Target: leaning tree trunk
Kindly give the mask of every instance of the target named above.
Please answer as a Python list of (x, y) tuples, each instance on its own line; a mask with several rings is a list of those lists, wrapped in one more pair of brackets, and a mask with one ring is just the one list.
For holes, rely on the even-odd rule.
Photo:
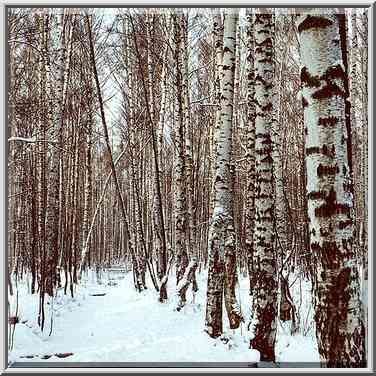
[(255, 272), (257, 277), (253, 302), (253, 308), (254, 336), (249, 345), (260, 352), (261, 360), (270, 361), (275, 361), (275, 353), (274, 349), (276, 333), (277, 299), (277, 285), (276, 256), (274, 248), (274, 216), (272, 140), (271, 136), (272, 126), (272, 90), (274, 70), (272, 33), (273, 29), (273, 16), (270, 12), (262, 14), (255, 14), (255, 67), (256, 137), (255, 149), (256, 159), (255, 215), (254, 250), (254, 255), (253, 259)]
[(104, 132), (107, 153), (117, 196), (119, 201), (121, 212), (128, 241), (128, 246), (129, 252), (134, 264), (136, 273), (136, 279), (141, 278), (139, 274), (139, 270), (136, 263), (135, 254), (135, 249), (130, 235), (129, 222), (122, 193), (119, 182), (118, 176), (116, 172), (115, 164), (111, 147), (110, 142), (107, 123), (104, 110), (104, 105), (96, 62), (91, 21), (92, 23), (91, 16), (87, 13), (85, 13), (86, 29), (88, 33), (88, 38), (90, 53), (90, 62), (95, 84), (99, 105), (101, 120)]
[(235, 234), (233, 212), (233, 190), (232, 139), (233, 92), (234, 85), (236, 28), (238, 17), (238, 11), (234, 9), (226, 14), (224, 29), (224, 48), (222, 73), (221, 122), (216, 134), (217, 146), (214, 185), (215, 197), (214, 208), (209, 233), (208, 247), (209, 253), (209, 262), (206, 315), (206, 331), (212, 337), (219, 337), (222, 333), (222, 316), (223, 290), (225, 293), (225, 302), (231, 328), (238, 328), (241, 318), (235, 296), (236, 265), (235, 254)]
[(300, 36), (301, 74), (304, 115), (306, 131), (306, 152), (308, 208), (310, 235), (310, 247), (317, 259), (317, 277), (314, 288), (315, 296), (315, 310), (316, 332), (321, 360), (329, 367), (362, 367), (365, 358), (364, 345), (365, 332), (361, 314), (360, 287), (355, 254), (353, 232), (354, 227), (352, 215), (353, 199), (351, 192), (351, 179), (348, 158), (346, 123), (346, 91), (345, 84), (346, 76), (342, 59), (338, 19), (333, 10), (317, 13), (312, 9), (301, 15), (298, 21), (298, 31)]

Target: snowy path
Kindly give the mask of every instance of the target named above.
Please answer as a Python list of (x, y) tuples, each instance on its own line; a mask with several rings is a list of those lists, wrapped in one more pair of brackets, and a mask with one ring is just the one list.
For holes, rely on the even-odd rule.
[[(169, 284), (169, 303), (159, 304), (156, 290), (150, 289), (140, 294), (135, 291), (132, 285), (132, 276), (130, 272), (114, 286), (106, 286), (107, 282), (100, 286), (90, 283), (80, 289), (74, 299), (61, 295), (54, 300), (54, 332), (49, 338), (47, 330), (42, 334), (36, 324), (37, 297), (20, 294), (20, 321), (28, 320), (26, 324), (16, 324), (14, 348), (9, 357), (10, 361), (40, 361), (39, 358), (27, 359), (19, 357), (27, 355), (39, 355), (72, 352), (73, 356), (61, 359), (54, 356), (44, 361), (81, 362), (253, 362), (258, 360), (258, 353), (249, 349), (245, 325), (239, 330), (226, 332), (232, 339), (226, 344), (219, 339), (215, 340), (208, 337), (203, 331), (205, 311), (205, 281), (201, 279), (195, 305), (192, 302), (192, 296), (188, 296), (188, 305), (180, 312), (175, 312), (176, 302), (172, 278)], [(280, 342), (280, 352), (285, 355), (292, 351), (291, 357), (296, 357), (296, 351), (304, 350), (305, 358), (299, 357), (299, 361), (315, 361), (317, 355), (310, 338), (289, 338), (285, 336)], [(243, 306), (247, 306), (247, 281), (243, 280), (240, 287), (240, 295)], [(99, 292), (105, 292), (106, 296), (89, 296)], [(283, 356), (278, 360), (291, 361), (290, 356)], [(50, 321), (50, 313), (46, 319)]]

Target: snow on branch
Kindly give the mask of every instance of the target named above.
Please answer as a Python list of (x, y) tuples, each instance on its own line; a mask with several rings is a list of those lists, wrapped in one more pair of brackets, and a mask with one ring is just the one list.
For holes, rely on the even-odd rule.
[(179, 291), (182, 290), (190, 281), (189, 275), (191, 272), (191, 270), (197, 267), (197, 262), (194, 258), (193, 260), (191, 260), (185, 271), (185, 272), (182, 278), (178, 284), (176, 288), (178, 292)]
[(34, 137), (29, 138), (17, 137), (10, 137), (8, 140), (8, 142), (15, 141), (17, 141), (29, 143), (33, 143), (37, 142), (36, 138)]

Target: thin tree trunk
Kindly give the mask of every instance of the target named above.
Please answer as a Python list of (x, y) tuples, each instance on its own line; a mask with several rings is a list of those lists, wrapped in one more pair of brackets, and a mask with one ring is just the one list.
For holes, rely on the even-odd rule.
[(255, 43), (253, 14), (247, 8), (247, 27), (246, 31), (247, 35), (247, 59), (246, 63), (247, 79), (247, 129), (246, 127), (247, 143), (246, 157), (247, 163), (247, 186), (246, 197), (245, 220), (245, 227), (246, 237), (245, 241), (247, 258), (247, 262), (250, 288), (250, 293), (253, 294), (256, 281), (256, 276), (253, 263), (254, 249), (254, 240), (253, 240), (255, 217), (255, 120), (256, 114), (255, 91), (255, 81), (254, 58)]
[(253, 301), (254, 336), (250, 343), (251, 347), (260, 351), (261, 360), (270, 361), (275, 361), (275, 348), (277, 305), (277, 281), (276, 256), (274, 246), (274, 209), (272, 139), (271, 135), (272, 127), (272, 121), (273, 100), (272, 95), (274, 68), (273, 55), (273, 15), (262, 9), (263, 14), (255, 13), (255, 66), (256, 134), (255, 152), (256, 156), (255, 218), (254, 247), (254, 263), (257, 279)]
[[(48, 269), (46, 292), (51, 296), (53, 295), (53, 290), (57, 282), (57, 266), (59, 254), (59, 229), (60, 207), (59, 203), (60, 197), (59, 168), (61, 157), (61, 148), (52, 147), (50, 152), (51, 154), (49, 174), (49, 185), (47, 215), (48, 259), (47, 257)], [(52, 77), (49, 79), (50, 64), (48, 50), (46, 55), (47, 73), (47, 80), (49, 87), (49, 101), (52, 130), (52, 140), (58, 142), (61, 138), (61, 133), (63, 128), (64, 116), (63, 90), (64, 86), (66, 53), (65, 42), (64, 8), (59, 9), (59, 15), (58, 52), (58, 67), (56, 84), (54, 93), (53, 88)]]
[(208, 244), (209, 256), (208, 281), (205, 331), (213, 338), (220, 336), (223, 330), (222, 317), (223, 291), (225, 295), (225, 304), (231, 328), (238, 328), (242, 319), (235, 296), (236, 269), (235, 250), (235, 234), (233, 212), (233, 188), (232, 141), (233, 90), (234, 85), (236, 28), (238, 17), (238, 10), (232, 9), (226, 15), (224, 30), (224, 46), (222, 74), (221, 107), (221, 126), (217, 129), (216, 136), (217, 143), (215, 176), (214, 181), (215, 201), (213, 214), (210, 227)]
[(161, 279), (160, 292), (160, 302), (165, 302), (167, 299), (167, 291), (168, 273), (169, 271), (167, 263), (167, 246), (164, 222), (164, 217), (162, 203), (162, 198), (160, 177), (159, 168), (158, 153), (157, 142), (152, 115), (150, 111), (150, 107), (147, 88), (144, 75), (141, 69), (141, 56), (138, 48), (137, 37), (136, 39), (135, 29), (132, 17), (129, 17), (131, 23), (134, 40), (134, 45), (138, 62), (146, 105), (147, 118), (148, 118), (152, 141), (154, 166), (155, 170), (155, 185), (158, 199), (159, 213), (159, 220), (161, 231), (162, 244), (161, 251), (161, 271), (164, 275)]
[(216, 138), (219, 131), (221, 119), (220, 115), (221, 89), (222, 64), (223, 56), (223, 33), (224, 31), (220, 9), (216, 8), (213, 11), (213, 33), (215, 57), (215, 76), (214, 91), (217, 107), (214, 126), (209, 129), (211, 134), (210, 138), (211, 172), (212, 182), (210, 195), (211, 199), (209, 207), (209, 216), (212, 216), (213, 212), (215, 197), (214, 179), (215, 175), (215, 168), (216, 150), (218, 142)]
[(104, 108), (100, 85), (95, 60), (95, 56), (91, 26), (90, 16), (86, 13), (86, 23), (90, 48), (90, 56), (93, 73), (96, 85), (97, 92), (100, 109), (101, 119), (105, 135), (105, 139), (110, 162), (111, 169), (116, 191), (119, 199), (120, 206), (125, 228), (128, 238), (129, 251), (133, 261), (135, 260), (134, 246), (131, 241), (131, 237), (129, 231), (129, 225), (123, 198), (121, 192), (119, 183), (116, 171), (113, 157), (108, 133), (108, 129), (105, 116)]
[[(182, 33), (181, 26), (183, 15), (174, 13), (172, 17), (174, 28), (174, 58), (176, 66), (175, 87), (176, 94), (175, 103), (176, 107), (175, 111), (174, 132), (174, 146), (175, 150), (174, 167), (175, 192), (174, 205), (175, 227), (175, 248), (177, 276), (177, 286), (183, 277), (188, 264), (187, 244), (186, 233), (187, 235), (186, 207), (185, 172), (184, 135), (183, 93), (183, 63)], [(185, 295), (182, 290), (178, 292), (180, 300), (179, 306), (183, 306), (186, 299)]]

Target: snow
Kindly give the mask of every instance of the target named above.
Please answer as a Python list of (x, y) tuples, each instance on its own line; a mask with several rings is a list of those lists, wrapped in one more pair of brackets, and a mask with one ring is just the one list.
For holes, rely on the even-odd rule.
[(166, 283), (168, 279), (168, 276), (166, 275), (164, 276), (163, 276), (161, 280), (160, 285), (162, 285)]
[(294, 275), (290, 275), (289, 282), (291, 295), (297, 310), (299, 321), (298, 323), (299, 329), (297, 333), (293, 335), (290, 334), (291, 322), (283, 323), (279, 322), (277, 335), (276, 350), (276, 356), (279, 362), (295, 362), (318, 363), (320, 359), (318, 351), (314, 324), (313, 311), (311, 292), (312, 288), (311, 284), (308, 280), (303, 280)]
[(344, 73), (345, 71), (346, 73), (346, 70), (343, 63), (342, 59), (338, 60), (338, 58), (333, 64), (333, 66), (340, 66)]
[(308, 362), (306, 363), (321, 362), (317, 351), (312, 353), (312, 341), (309, 337), (305, 337), (301, 335), (293, 336), (288, 336), (280, 336), (278, 343), (278, 348), (276, 356), (278, 357), (280, 362)]
[(213, 212), (213, 217), (215, 217), (220, 216), (224, 214), (224, 208), (220, 206), (215, 206)]
[(302, 90), (299, 90), (296, 95), (296, 100), (300, 103), (302, 101), (303, 97)]
[[(60, 289), (52, 302), (49, 298), (46, 307), (46, 328), (42, 334), (37, 324), (38, 294), (30, 295), (27, 284), (19, 282), (19, 302), (18, 315), (21, 323), (15, 325), (14, 348), (9, 353), (9, 362), (180, 362), (258, 362), (260, 356), (259, 352), (248, 348), (249, 342), (247, 327), (250, 316), (248, 282), (247, 278), (241, 277), (237, 292), (240, 303), (239, 309), (244, 313), (246, 320), (238, 330), (229, 330), (224, 308), (225, 331), (221, 338), (213, 339), (204, 331), (205, 319), (206, 279), (207, 271), (197, 274), (199, 290), (196, 294), (194, 302), (191, 287), (187, 293), (187, 304), (180, 312), (176, 311), (178, 300), (174, 278), (170, 278), (168, 283), (169, 301), (163, 304), (158, 302), (158, 294), (149, 283), (150, 288), (139, 294), (134, 288), (132, 273), (104, 273), (101, 284), (97, 283), (93, 272), (86, 276), (72, 298)], [(282, 332), (277, 339), (277, 361), (317, 361), (318, 357), (314, 337), (298, 335), (294, 337)], [(51, 357), (41, 361), (40, 356), (72, 352), (72, 356), (64, 358)], [(10, 314), (14, 314), (16, 303), (16, 296), (9, 296)], [(53, 332), (49, 337), (51, 313), (53, 311)], [(27, 355), (39, 355), (39, 358), (20, 358)], [(90, 295), (106, 292), (105, 296), (92, 296)]]
[(188, 280), (188, 275), (190, 271), (193, 267), (196, 262), (195, 260), (191, 260), (188, 265), (182, 278), (179, 282), (177, 286), (176, 287), (176, 291), (178, 292), (187, 284)]

